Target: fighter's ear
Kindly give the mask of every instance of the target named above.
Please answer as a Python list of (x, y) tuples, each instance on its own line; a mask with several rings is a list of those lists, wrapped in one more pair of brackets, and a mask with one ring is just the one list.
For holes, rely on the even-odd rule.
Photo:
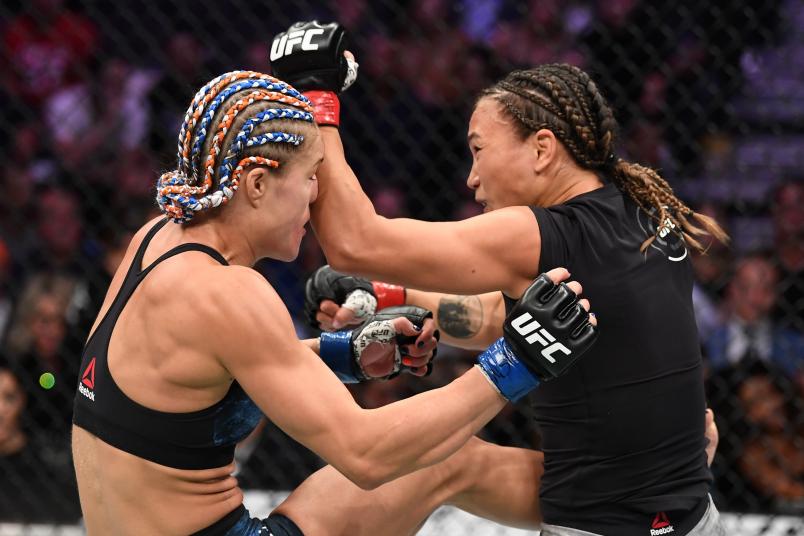
[(544, 171), (549, 165), (553, 163), (558, 154), (558, 143), (560, 143), (553, 132), (548, 129), (541, 129), (529, 135), (526, 142), (532, 150), (533, 164), (533, 170), (538, 173)]
[(244, 193), (250, 204), (255, 205), (265, 198), (268, 191), (269, 182), (271, 175), (267, 168), (263, 166), (252, 166), (244, 175), (240, 183), (241, 196)]

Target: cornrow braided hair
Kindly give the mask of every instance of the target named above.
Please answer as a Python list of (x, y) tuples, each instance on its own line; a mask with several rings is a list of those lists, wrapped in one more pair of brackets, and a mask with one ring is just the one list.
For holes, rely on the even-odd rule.
[[(189, 222), (195, 213), (227, 203), (237, 189), (242, 172), (248, 165), (260, 165), (278, 169), (280, 161), (267, 155), (268, 145), (298, 147), (304, 140), (304, 135), (279, 131), (253, 133), (263, 124), (275, 121), (307, 123), (315, 128), (312, 105), (309, 100), (288, 84), (268, 75), (251, 71), (233, 71), (213, 79), (196, 93), (187, 111), (179, 133), (177, 163), (177, 169), (163, 174), (158, 180), (156, 199), (160, 207), (173, 222), (180, 223)], [(240, 127), (235, 127), (235, 121), (240, 113), (245, 111), (245, 120)], [(199, 166), (200, 157), (205, 148), (207, 153), (203, 167)], [(215, 121), (219, 121), (213, 136), (207, 136)], [(228, 99), (236, 99), (232, 105), (227, 104)], [(220, 155), (226, 149), (224, 158), (219, 162)], [(249, 110), (257, 104), (261, 109)], [(256, 150), (258, 154), (245, 154)], [(218, 120), (220, 110), (223, 116)], [(213, 187), (217, 176), (217, 186)]]
[(479, 95), (479, 99), (492, 98), (501, 104), (504, 110), (513, 120), (517, 132), (522, 140), (540, 129), (550, 130), (564, 145), (577, 163), (583, 168), (602, 171), (648, 215), (657, 222), (656, 233), (642, 244), (640, 250), (644, 252), (660, 233), (675, 232), (699, 252), (706, 249), (698, 239), (707, 234), (722, 242), (728, 242), (728, 236), (713, 218), (695, 212), (675, 196), (669, 184), (652, 168), (618, 158), (614, 151), (618, 127), (612, 109), (589, 75), (577, 67), (566, 64), (547, 64), (532, 69), (514, 71)]

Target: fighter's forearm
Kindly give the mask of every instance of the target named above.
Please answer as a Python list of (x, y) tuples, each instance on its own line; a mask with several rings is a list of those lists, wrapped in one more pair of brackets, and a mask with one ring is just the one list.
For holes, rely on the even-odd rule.
[(502, 325), (505, 315), (501, 293), (497, 292), (481, 295), (457, 295), (427, 292), (407, 288), (406, 303), (425, 308), (434, 312), (436, 324), (442, 335), (442, 342), (461, 348), (479, 350), (484, 349), (502, 335)]
[(367, 412), (360, 444), (356, 449), (360, 458), (371, 467), (375, 482), (386, 482), (405, 474), (441, 461), (456, 451), (501, 410), (506, 402), (477, 368), (473, 368), (449, 385)]
[(357, 253), (370, 250), (367, 233), (377, 215), (371, 201), (362, 189), (358, 180), (346, 160), (342, 143), (337, 128), (321, 126), (321, 134), (324, 139), (324, 160), (317, 173), (319, 181), (319, 195), (311, 210), (311, 220), (321, 246), (330, 264), (340, 266), (351, 261)]

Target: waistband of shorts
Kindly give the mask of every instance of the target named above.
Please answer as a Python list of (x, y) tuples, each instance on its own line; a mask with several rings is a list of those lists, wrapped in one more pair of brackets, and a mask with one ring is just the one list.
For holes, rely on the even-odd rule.
[(242, 503), (240, 506), (211, 525), (192, 534), (191, 536), (224, 536), (244, 517), (249, 518), (249, 512)]
[(643, 513), (628, 509), (612, 507), (612, 505), (580, 509), (573, 518), (544, 520), (547, 524), (582, 530), (596, 535), (641, 536), (668, 534), (672, 532), (672, 536), (687, 534), (704, 516), (710, 503), (710, 498), (708, 494), (690, 509), (658, 511), (653, 513)]

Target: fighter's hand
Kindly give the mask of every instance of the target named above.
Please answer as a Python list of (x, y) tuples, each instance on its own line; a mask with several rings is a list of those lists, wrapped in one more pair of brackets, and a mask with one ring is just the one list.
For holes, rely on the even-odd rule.
[(351, 337), (356, 364), (361, 374), (367, 379), (387, 379), (402, 371), (408, 372), (416, 376), (426, 376), (432, 369), (432, 360), (436, 355), (439, 336), (431, 312), (419, 307), (406, 305), (387, 308), (371, 317), (360, 327), (353, 330)]
[(322, 24), (317, 21), (300, 21), (291, 25), (287, 31), (277, 34), (272, 41), (270, 51), (270, 59), (274, 75), (291, 84), (301, 91), (318, 90), (340, 93), (349, 87), (357, 78), (357, 65), (350, 65), (350, 61), (344, 53), (347, 49), (348, 37), (346, 29), (336, 22)]
[(376, 312), (377, 306), (377, 298), (371, 281), (363, 278), (341, 273), (334, 270), (328, 265), (324, 265), (316, 270), (308, 279), (305, 286), (305, 313), (311, 326), (327, 331), (336, 331), (347, 327), (359, 325)]
[[(583, 293), (583, 288), (580, 282), (574, 280), (567, 282), (564, 281), (570, 277), (569, 272), (564, 268), (555, 268), (545, 273), (545, 274), (553, 283), (558, 284), (564, 282), (568, 288), (574, 292), (578, 297)], [(589, 312), (589, 321), (593, 326), (597, 326), (597, 320), (595, 314), (590, 311), (590, 304), (589, 300), (585, 298), (580, 298), (578, 302), (586, 312)]]
[(577, 299), (582, 288), (578, 282), (563, 283), (570, 275), (566, 269), (558, 268), (537, 277), (520, 298), (508, 314), (503, 327), (505, 341), (536, 376), (543, 381), (560, 376), (591, 346), (597, 337), (596, 320), (589, 312), (589, 301)]
[(324, 299), (321, 303), (315, 318), (321, 330), (328, 331), (334, 331), (356, 325), (362, 322), (353, 309), (346, 304), (340, 306), (333, 301)]
[(344, 91), (357, 80), (358, 65), (351, 54), (346, 53), (348, 36), (346, 30), (337, 23), (321, 24), (317, 21), (295, 22), (287, 31), (279, 34), (273, 39), (270, 50), (270, 58), (274, 75), (292, 85), (310, 99), (314, 107), (316, 120), (319, 125), (339, 126), (340, 106), (337, 94)]
[(711, 409), (707, 408), (705, 420), (705, 436), (707, 443), (705, 449), (707, 457), (707, 462), (708, 466), (711, 466), (714, 459), (719, 440), (718, 430), (714, 419), (714, 415)]
[(477, 358), (480, 369), (502, 396), (511, 401), (516, 401), (535, 388), (543, 381), (547, 381), (565, 373), (571, 366), (593, 343), (597, 336), (596, 319), (589, 312), (589, 302), (577, 298), (582, 289), (578, 282), (563, 283), (569, 276), (567, 269), (559, 268), (538, 276), (512, 308), (503, 325), (504, 336), (496, 341)]
[(328, 331), (334, 331), (361, 324), (371, 315), (386, 308), (405, 304), (406, 291), (403, 287), (380, 282), (373, 282), (363, 278), (338, 272), (332, 269), (328, 264), (316, 270), (307, 281), (305, 287), (305, 310), (308, 321), (312, 327)]
[(355, 344), (355, 352), (360, 352), (357, 358), (364, 375), (371, 379), (391, 377), (402, 371), (408, 372), (416, 376), (425, 376), (432, 371), (432, 359), (436, 356), (439, 334), (430, 312), (414, 306), (389, 307), (376, 315), (362, 328)]

